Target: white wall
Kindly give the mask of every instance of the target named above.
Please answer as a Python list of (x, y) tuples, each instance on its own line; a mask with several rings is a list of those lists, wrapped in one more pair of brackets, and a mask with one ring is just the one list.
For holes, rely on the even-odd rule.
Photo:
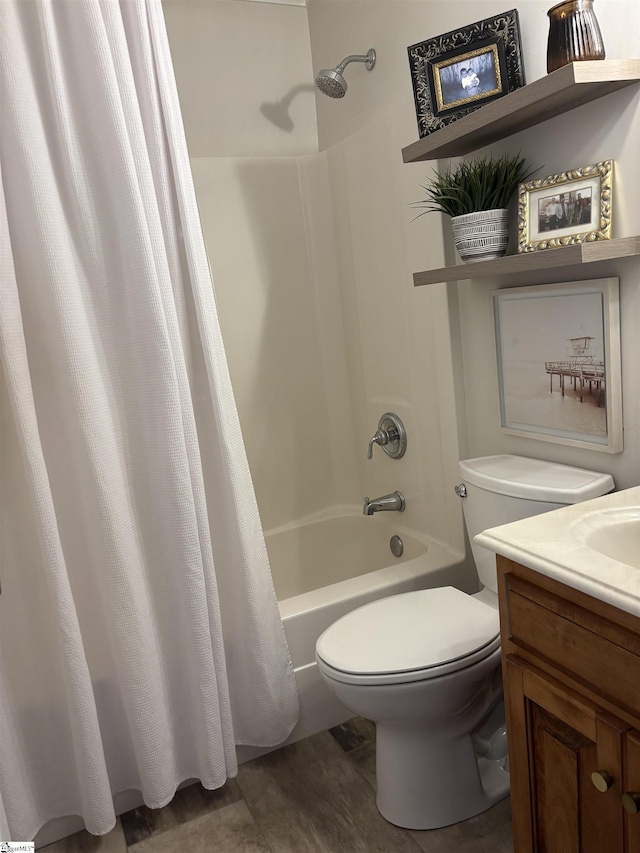
[[(500, 431), (497, 375), (495, 361), (490, 293), (496, 282), (463, 282), (459, 285), (467, 424), (470, 456), (501, 452), (510, 452), (612, 473), (619, 489), (637, 485), (640, 479), (640, 262), (637, 258), (598, 265), (592, 272), (590, 265), (583, 269), (548, 273), (529, 283), (548, 283), (558, 281), (576, 281), (617, 275), (620, 279), (624, 449), (623, 453), (611, 454), (506, 435)], [(620, 237), (638, 235), (640, 227), (640, 92), (625, 91), (580, 108), (511, 139), (512, 150), (520, 150), (535, 164), (544, 164), (543, 176), (606, 159), (615, 160), (614, 235)], [(500, 282), (499, 287), (508, 287), (511, 282)], [(505, 143), (494, 150), (505, 151)]]
[(310, 153), (318, 150), (307, 12), (305, 6), (233, 0), (162, 0), (189, 148), (192, 157), (286, 156)]
[[(621, 277), (625, 451), (614, 456), (504, 435), (499, 428), (490, 290), (513, 284), (502, 280), (413, 288), (411, 272), (451, 263), (450, 244), (439, 213), (416, 220), (408, 203), (420, 197), (420, 185), (438, 163), (401, 164), (400, 148), (418, 138), (406, 46), (505, 10), (504, 3), (484, 1), (416, 0), (309, 0), (309, 17), (314, 68), (374, 46), (379, 57), (374, 71), (348, 67), (348, 96), (337, 102), (317, 95), (319, 140), (331, 163), (337, 232), (351, 236), (351, 256), (345, 243), (340, 253), (344, 289), (352, 286), (356, 296), (346, 299), (347, 316), (361, 340), (363, 387), (356, 414), (359, 436), (373, 423), (374, 412), (396, 399), (411, 422), (410, 438), (420, 455), (413, 458), (411, 490), (420, 478), (427, 523), (452, 541), (459, 535), (459, 513), (450, 498), (458, 458), (508, 451), (613, 473), (620, 488), (640, 482), (639, 390), (640, 335), (639, 262), (635, 259), (574, 272), (575, 279), (614, 275)], [(521, 151), (546, 174), (606, 159), (616, 160), (615, 236), (637, 235), (640, 224), (640, 91), (634, 87), (554, 119), (500, 143), (493, 151)], [(596, 8), (609, 58), (640, 56), (640, 5), (634, 0), (619, 2), (600, 0)], [(518, 5), (527, 78), (529, 82), (546, 74), (547, 1), (529, 0)], [(368, 472), (373, 486), (400, 482), (399, 469), (384, 469), (382, 460)], [(550, 273), (538, 283), (567, 280), (567, 273)], [(393, 352), (398, 368), (394, 373), (384, 361)], [(352, 364), (359, 356), (350, 350)]]

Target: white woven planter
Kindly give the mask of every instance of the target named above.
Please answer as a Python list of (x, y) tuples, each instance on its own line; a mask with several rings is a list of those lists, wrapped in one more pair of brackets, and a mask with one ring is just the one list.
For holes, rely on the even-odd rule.
[(509, 240), (508, 209), (495, 209), (465, 214), (451, 218), (455, 246), (462, 260), (466, 262), (474, 262), (498, 258), (505, 254)]

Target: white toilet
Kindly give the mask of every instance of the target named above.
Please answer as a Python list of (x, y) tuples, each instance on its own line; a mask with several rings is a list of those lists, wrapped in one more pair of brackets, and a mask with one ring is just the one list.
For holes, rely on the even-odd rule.
[(316, 660), (325, 682), (349, 710), (376, 723), (377, 806), (381, 814), (393, 824), (410, 829), (429, 829), (453, 824), (484, 811), (508, 794), (509, 786), (501, 684), (499, 623), (495, 555), (474, 544), (473, 537), (482, 530), (600, 496), (615, 488), (611, 476), (513, 455), (499, 455), (460, 462), (464, 488), (456, 489), (463, 499), (465, 521), (482, 589), (472, 596), (450, 587), (414, 591), (378, 600), (352, 611), (331, 625), (317, 640)]

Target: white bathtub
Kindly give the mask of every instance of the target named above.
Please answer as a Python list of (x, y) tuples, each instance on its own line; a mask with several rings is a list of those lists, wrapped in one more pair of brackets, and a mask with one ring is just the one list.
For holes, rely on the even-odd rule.
[[(445, 585), (453, 585), (468, 592), (477, 591), (475, 571), (462, 553), (453, 552), (439, 543), (402, 528), (397, 513), (380, 513), (368, 518), (356, 510), (268, 532), (266, 539), (276, 591), (299, 688), (301, 704), (301, 718), (288, 742), (292, 742), (342, 722), (353, 716), (325, 687), (314, 660), (315, 644), (321, 633), (339, 617), (365, 603), (400, 592)], [(401, 536), (404, 546), (403, 556), (394, 558), (388, 542), (395, 533)]]

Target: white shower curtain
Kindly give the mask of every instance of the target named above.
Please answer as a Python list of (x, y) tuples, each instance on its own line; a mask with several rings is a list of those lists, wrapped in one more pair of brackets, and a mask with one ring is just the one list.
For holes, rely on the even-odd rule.
[(0, 790), (13, 840), (29, 840), (46, 821), (64, 815), (81, 815), (91, 833), (106, 833), (114, 824), (113, 794), (137, 788), (151, 808), (167, 804), (181, 780), (196, 778), (212, 789), (237, 772), (235, 744), (275, 745), (286, 738), (299, 715), (295, 680), (279, 615), (227, 369), (197, 211), (160, 0), (1, 0), (0, 5), (0, 443)]

